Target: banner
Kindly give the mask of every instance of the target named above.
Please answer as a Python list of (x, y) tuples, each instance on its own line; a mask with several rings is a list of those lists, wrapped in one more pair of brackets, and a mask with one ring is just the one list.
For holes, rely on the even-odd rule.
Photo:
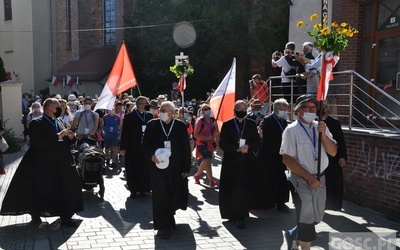
[(230, 69), (218, 87), (213, 95), (210, 100), (210, 105), (212, 112), (214, 116), (217, 121), (219, 130), (221, 129), (222, 123), (234, 117), (235, 90), (236, 76), (236, 58), (234, 58), (232, 65)]
[(339, 58), (337, 55), (334, 55), (330, 52), (322, 52), (321, 73), (320, 80), (317, 93), (317, 99), (318, 101), (322, 101), (326, 99), (327, 94), (329, 87), (329, 81), (333, 80), (333, 76), (332, 71), (337, 62), (338, 62)]
[(125, 43), (123, 42), (113, 67), (106, 83), (102, 91), (94, 110), (101, 109), (107, 109), (111, 110), (114, 106), (116, 96), (133, 87), (137, 85), (137, 83), (133, 69), (127, 52)]

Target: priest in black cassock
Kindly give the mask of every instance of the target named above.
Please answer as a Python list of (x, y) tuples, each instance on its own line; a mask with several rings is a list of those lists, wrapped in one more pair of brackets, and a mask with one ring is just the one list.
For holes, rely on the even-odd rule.
[(3, 202), (0, 214), (5, 215), (19, 215), (29, 213), (32, 218), (32, 223), (37, 224), (41, 223), (41, 217), (60, 216), (61, 225), (73, 226), (77, 225), (71, 219), (74, 213), (78, 212), (83, 210), (83, 204), (81, 182), (79, 175), (74, 164), (73, 157), (70, 150), (70, 145), (74, 139), (74, 134), (61, 119), (56, 118), (62, 113), (58, 99), (50, 98), (43, 103), (44, 113), (42, 117), (34, 120), (30, 123), (29, 131), (30, 137), (30, 147), (21, 161), (13, 177)]
[(344, 187), (343, 166), (344, 168), (347, 160), (347, 152), (345, 140), (340, 121), (336, 119), (329, 115), (330, 108), (326, 100), (323, 103), (323, 109), (322, 118), (332, 134), (333, 138), (337, 141), (337, 152), (336, 156), (332, 157), (328, 154), (329, 161), (329, 165), (325, 171), (326, 185), (326, 205), (325, 209), (333, 210), (337, 211), (341, 211), (342, 207), (344, 191)]
[[(157, 235), (163, 239), (169, 239), (171, 228), (176, 230), (176, 225), (174, 217), (175, 211), (178, 209), (186, 210), (188, 202), (188, 181), (187, 177), (191, 166), (191, 155), (186, 123), (174, 118), (175, 107), (172, 102), (166, 101), (161, 104), (160, 111), (160, 118), (151, 120), (147, 125), (142, 142), (142, 151), (146, 157), (151, 161), (150, 167), (152, 190), (153, 212), (154, 229), (158, 230)], [(171, 154), (167, 161), (161, 162), (156, 156), (156, 151), (161, 148), (169, 150)]]
[(248, 177), (253, 176), (257, 162), (255, 154), (260, 144), (260, 139), (257, 130), (256, 124), (253, 120), (245, 118), (246, 114), (247, 106), (245, 102), (241, 100), (235, 103), (234, 107), (235, 117), (223, 123), (220, 135), (219, 144), (224, 153), (223, 156), (220, 180), (219, 205), (221, 217), (229, 220), (235, 223), (238, 228), (242, 229), (245, 227), (244, 218), (249, 216), (249, 198), (253, 190), (250, 188), (250, 184), (255, 181)]
[(277, 210), (286, 213), (291, 213), (290, 208), (285, 203), (289, 201), (289, 186), (285, 172), (286, 168), (282, 161), (282, 157), (279, 153), (282, 139), (282, 134), (287, 125), (287, 111), (289, 104), (283, 97), (274, 101), (273, 108), (273, 112), (269, 115), (264, 117), (261, 121), (259, 126), (260, 136), (262, 139), (262, 145), (258, 152), (258, 157), (262, 164), (264, 183), (263, 187), (264, 199), (264, 205), (267, 208), (273, 208), (276, 203)]
[(140, 95), (136, 100), (136, 109), (130, 113), (126, 115), (123, 121), (120, 146), (120, 154), (125, 156), (125, 164), (126, 170), (127, 186), (131, 193), (130, 197), (134, 199), (139, 191), (142, 198), (144, 197), (146, 192), (150, 192), (150, 175), (149, 162), (141, 151), (141, 140), (148, 122), (153, 118), (152, 114), (147, 111), (149, 108), (149, 103), (146, 97)]

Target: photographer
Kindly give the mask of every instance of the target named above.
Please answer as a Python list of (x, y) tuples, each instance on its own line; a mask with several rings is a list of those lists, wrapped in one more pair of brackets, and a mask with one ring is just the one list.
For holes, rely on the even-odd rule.
[[(302, 95), (306, 93), (309, 94), (316, 94), (316, 90), (315, 93), (311, 93), (312, 91), (308, 89), (309, 87), (309, 81), (312, 86), (312, 82), (315, 82), (315, 78), (311, 77), (316, 74), (309, 73), (312, 71), (310, 71), (305, 69), (305, 65), (304, 58), (311, 60), (315, 59), (312, 53), (313, 49), (313, 44), (310, 42), (305, 42), (303, 45), (303, 53), (299, 53), (299, 55), (295, 57), (299, 62), (300, 63), (298, 67), (297, 68), (297, 75), (301, 77), (296, 77), (297, 94)], [(307, 90), (305, 86), (306, 86), (307, 84)]]
[(295, 42), (288, 42), (285, 47), (284, 56), (283, 56), (278, 52), (273, 52), (272, 57), (271, 63), (274, 68), (278, 67), (282, 67), (281, 74), (282, 78), (281, 83), (281, 90), (284, 98), (290, 103), (291, 91), (291, 78), (286, 76), (292, 76), (296, 75), (296, 68), (300, 63), (296, 59), (294, 55), (295, 47)]

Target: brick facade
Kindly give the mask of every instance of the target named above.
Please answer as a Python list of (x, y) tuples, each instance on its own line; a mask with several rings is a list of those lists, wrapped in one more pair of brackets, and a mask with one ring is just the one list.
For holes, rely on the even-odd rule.
[(400, 220), (400, 136), (392, 138), (365, 134), (345, 132), (345, 136), (348, 153), (348, 160), (347, 165), (344, 169), (345, 189), (345, 199), (387, 214), (390, 218)]

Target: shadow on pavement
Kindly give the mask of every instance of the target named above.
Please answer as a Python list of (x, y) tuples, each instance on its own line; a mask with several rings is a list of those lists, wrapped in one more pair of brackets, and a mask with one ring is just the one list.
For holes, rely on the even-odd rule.
[(189, 250), (192, 249), (196, 249), (196, 242), (192, 230), (188, 224), (177, 224), (177, 229), (175, 230), (171, 230), (170, 238), (168, 240), (164, 240), (159, 237), (156, 235), (154, 236), (155, 248), (156, 249), (185, 249)]
[(44, 222), (38, 225), (36, 225), (29, 223), (16, 224), (7, 226), (0, 228), (0, 248), (3, 249), (58, 249), (67, 242), (70, 237), (75, 233), (79, 226), (82, 222), (82, 220), (74, 220), (76, 227), (69, 227), (61, 226), (59, 220), (57, 219), (50, 224), (48, 222)]

